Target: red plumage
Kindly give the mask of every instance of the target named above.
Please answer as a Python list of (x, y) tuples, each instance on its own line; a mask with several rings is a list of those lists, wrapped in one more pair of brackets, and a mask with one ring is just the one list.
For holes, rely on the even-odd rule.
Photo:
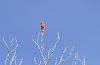
[(41, 25), (42, 34), (44, 32), (44, 28), (45, 28), (43, 20), (41, 18), (40, 23), (40, 27)]

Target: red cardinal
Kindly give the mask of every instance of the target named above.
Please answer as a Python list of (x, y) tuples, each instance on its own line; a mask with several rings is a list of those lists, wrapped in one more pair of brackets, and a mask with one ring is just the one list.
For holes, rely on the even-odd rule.
[(42, 32), (43, 34), (44, 30), (44, 23), (42, 19), (41, 17), (40, 24)]

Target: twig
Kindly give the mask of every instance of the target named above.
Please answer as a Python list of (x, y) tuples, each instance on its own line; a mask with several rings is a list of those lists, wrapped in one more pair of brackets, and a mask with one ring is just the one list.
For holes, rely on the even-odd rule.
[(85, 56), (82, 63), (82, 65), (86, 65), (86, 63)]
[[(12, 40), (11, 40), (11, 45), (8, 45), (8, 43), (5, 40), (3, 36), (3, 41), (6, 47), (8, 52), (7, 52), (7, 55), (4, 61), (4, 65), (8, 65), (7, 63), (7, 61), (9, 57), (11, 59), (9, 63), (9, 65), (12, 65), (13, 63), (15, 63), (15, 65), (17, 65), (17, 63), (16, 63), (17, 61), (16, 61), (16, 51), (19, 46), (18, 44), (18, 41), (16, 40), (16, 46), (13, 48), (12, 44), (13, 44), (13, 42), (15, 40), (13, 36)], [(11, 58), (10, 55), (12, 55)], [(12, 47), (13, 49), (11, 49)], [(13, 55), (12, 55), (13, 54)], [(19, 64), (20, 64), (20, 63)]]
[(24, 58), (22, 58), (19, 63), (19, 65), (22, 65), (23, 59)]
[(63, 60), (64, 55), (66, 52), (67, 48), (65, 48), (62, 53), (58, 62), (56, 62), (56, 65), (60, 65), (63, 61), (64, 63), (64, 58)]
[(59, 35), (59, 31), (57, 34), (58, 34), (56, 41), (53, 48), (50, 48), (49, 52), (48, 50), (48, 59), (47, 57), (48, 61), (49, 61), (54, 52), (56, 47), (57, 47), (57, 43), (58, 43), (60, 39)]
[(39, 50), (39, 52), (40, 52), (43, 64), (46, 65), (46, 61), (44, 56), (43, 53), (44, 48), (43, 39), (43, 34), (41, 33), (42, 38), (41, 39), (41, 45), (38, 44), (38, 42), (37, 44), (38, 40), (40, 36), (40, 33), (38, 33), (38, 34), (37, 42), (35, 41), (32, 35), (33, 41), (36, 45)]
[(9, 47), (7, 43), (4, 38), (3, 36), (3, 41), (7, 49), (8, 52), (9, 48)]
[(14, 58), (15, 65), (17, 65), (16, 56)]

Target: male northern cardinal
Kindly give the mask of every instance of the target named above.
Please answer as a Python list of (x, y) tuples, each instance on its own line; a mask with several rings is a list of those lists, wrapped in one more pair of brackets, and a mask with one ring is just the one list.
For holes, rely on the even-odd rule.
[(43, 34), (44, 30), (44, 26), (45, 28), (44, 23), (41, 17), (40, 23), (41, 29)]

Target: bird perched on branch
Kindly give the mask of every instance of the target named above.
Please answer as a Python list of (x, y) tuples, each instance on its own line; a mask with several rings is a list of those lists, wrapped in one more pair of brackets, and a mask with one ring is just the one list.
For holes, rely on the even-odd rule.
[(45, 29), (44, 23), (41, 17), (40, 22), (40, 24), (42, 32), (43, 34), (44, 31), (44, 27)]

